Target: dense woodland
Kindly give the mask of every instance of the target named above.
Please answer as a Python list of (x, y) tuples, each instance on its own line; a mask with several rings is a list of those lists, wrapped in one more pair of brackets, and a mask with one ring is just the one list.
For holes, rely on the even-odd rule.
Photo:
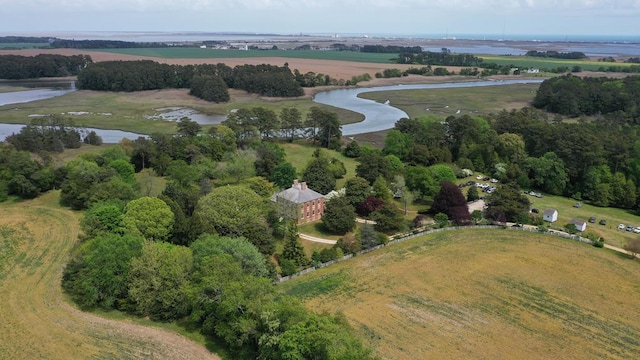
[(408, 46), (395, 46), (373, 45), (365, 45), (360, 48), (360, 52), (373, 53), (419, 53), (423, 52), (422, 47), (418, 46), (406, 47)]
[(406, 52), (400, 53), (396, 61), (397, 63), (402, 64), (438, 65), (443, 66), (471, 66), (480, 67), (483, 61), (482, 59), (471, 54), (453, 54), (449, 51), (436, 52), (426, 51), (419, 53), (410, 53)]
[(0, 55), (0, 79), (9, 79), (13, 80), (50, 77), (61, 77), (77, 75), (83, 69), (88, 65), (93, 63), (91, 57), (87, 55), (78, 55), (68, 56), (49, 54), (40, 54), (35, 56), (4, 55)]
[(551, 112), (574, 117), (585, 115), (603, 115), (616, 113), (622, 123), (640, 124), (640, 76), (630, 76), (623, 79), (586, 77), (578, 77), (570, 75), (546, 79), (540, 86), (533, 103), (534, 107)]
[(169, 88), (191, 88), (191, 94), (210, 101), (222, 102), (228, 100), (228, 93), (227, 88), (235, 88), (266, 96), (279, 97), (291, 97), (303, 95), (303, 89), (287, 66), (281, 67), (270, 65), (240, 65), (232, 68), (223, 64), (211, 65), (174, 65), (162, 64), (152, 61), (114, 61), (91, 64), (78, 75), (77, 86), (81, 89), (108, 91), (130, 91), (151, 90)]

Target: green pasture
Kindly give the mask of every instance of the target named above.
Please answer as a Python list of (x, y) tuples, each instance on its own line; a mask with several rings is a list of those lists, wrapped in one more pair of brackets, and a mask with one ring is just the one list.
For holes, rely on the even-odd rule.
[(461, 114), (479, 115), (499, 112), (504, 109), (518, 109), (530, 105), (536, 94), (539, 84), (515, 84), (513, 85), (506, 85), (479, 87), (442, 89), (400, 90), (393, 91), (361, 93), (359, 97), (376, 101), (382, 103), (389, 99), (391, 105), (399, 108), (406, 112), (411, 118), (424, 115), (435, 115), (445, 117), (452, 115)]
[(83, 111), (91, 114), (68, 116), (78, 125), (102, 129), (114, 129), (146, 134), (157, 133), (173, 133), (176, 129), (175, 122), (149, 119), (145, 117), (157, 115), (160, 111), (154, 109), (170, 107), (182, 107), (194, 109), (205, 115), (227, 115), (232, 109), (263, 107), (272, 110), (279, 114), (284, 107), (295, 107), (302, 113), (304, 118), (311, 107), (315, 106), (335, 112), (343, 124), (363, 121), (362, 115), (354, 112), (316, 103), (307, 98), (283, 99), (263, 99), (257, 96), (240, 92), (233, 93), (230, 102), (221, 104), (209, 103), (188, 95), (188, 89), (173, 89), (169, 90), (157, 90), (131, 93), (117, 92), (77, 91), (59, 97), (20, 104), (0, 106), (0, 122), (29, 124), (31, 114), (58, 114)]
[(618, 66), (625, 67), (633, 65), (628, 63), (613, 63), (584, 60), (560, 59), (542, 58), (522, 56), (487, 56), (483, 55), (482, 58), (485, 63), (495, 63), (499, 65), (514, 65), (520, 68), (537, 68), (541, 70), (556, 68), (561, 66), (565, 66), (571, 68), (576, 65), (581, 67), (583, 71), (596, 71), (601, 67)]
[(395, 58), (399, 54), (362, 53), (364, 52), (321, 50), (229, 50), (205, 49), (189, 47), (169, 47), (165, 48), (97, 49), (91, 51), (95, 51), (139, 56), (175, 59), (210, 59), (266, 57), (297, 58), (304, 59), (334, 60), (358, 62), (381, 63), (392, 63), (391, 59)]

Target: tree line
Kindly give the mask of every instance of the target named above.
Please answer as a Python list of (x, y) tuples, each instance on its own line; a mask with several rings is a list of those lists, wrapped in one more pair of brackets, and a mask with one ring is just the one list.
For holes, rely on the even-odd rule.
[(77, 55), (67, 56), (51, 54), (40, 54), (35, 56), (5, 55), (0, 55), (0, 78), (13, 80), (50, 77), (61, 77), (77, 75), (80, 71), (93, 62), (90, 56), (86, 55)]
[(529, 50), (525, 54), (525, 56), (546, 58), (567, 59), (571, 59), (578, 60), (585, 59), (588, 57), (582, 52), (559, 52), (554, 50), (546, 51)]
[(170, 46), (163, 42), (134, 42), (115, 40), (84, 40), (66, 39), (54, 38), (48, 41), (51, 47), (56, 48), (88, 49), (112, 49), (135, 48), (163, 48)]
[(414, 64), (429, 65), (452, 66), (473, 66), (477, 67), (481, 66), (483, 59), (470, 54), (453, 54), (447, 51), (440, 52), (424, 51), (426, 52), (415, 53), (401, 52), (395, 62), (399, 64)]
[(360, 52), (371, 53), (420, 53), (423, 51), (421, 46), (400, 46), (386, 45), (388, 46), (382, 45), (365, 45), (360, 48)]

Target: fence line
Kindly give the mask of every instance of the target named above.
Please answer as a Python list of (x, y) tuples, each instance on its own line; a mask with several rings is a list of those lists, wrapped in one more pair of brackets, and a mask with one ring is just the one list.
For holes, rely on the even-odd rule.
[(476, 225), (472, 226), (465, 226), (447, 227), (422, 231), (414, 232), (407, 234), (396, 235), (393, 239), (385, 244), (381, 244), (374, 247), (359, 251), (354, 254), (348, 254), (341, 258), (332, 260), (328, 262), (318, 264), (317, 266), (308, 268), (291, 275), (279, 278), (276, 282), (281, 283), (316, 270), (322, 268), (350, 259), (354, 256), (368, 253), (372, 251), (380, 249), (384, 247), (393, 245), (422, 236), (448, 231), (475, 229), (502, 229), (506, 230), (530, 232), (550, 235), (566, 239), (582, 242), (587, 244), (594, 245), (593, 241), (583, 237), (553, 230), (540, 231), (538, 228), (528, 227), (510, 227), (494, 225)]

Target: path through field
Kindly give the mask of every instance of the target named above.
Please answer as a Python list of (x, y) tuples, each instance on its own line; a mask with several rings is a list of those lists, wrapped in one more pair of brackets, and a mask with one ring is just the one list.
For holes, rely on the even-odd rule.
[(66, 302), (60, 286), (62, 272), (78, 236), (80, 214), (56, 206), (58, 194), (53, 192), (31, 201), (0, 205), (0, 358), (5, 359), (183, 359), (220, 359), (205, 348), (177, 334), (164, 330), (104, 318), (78, 310)]

